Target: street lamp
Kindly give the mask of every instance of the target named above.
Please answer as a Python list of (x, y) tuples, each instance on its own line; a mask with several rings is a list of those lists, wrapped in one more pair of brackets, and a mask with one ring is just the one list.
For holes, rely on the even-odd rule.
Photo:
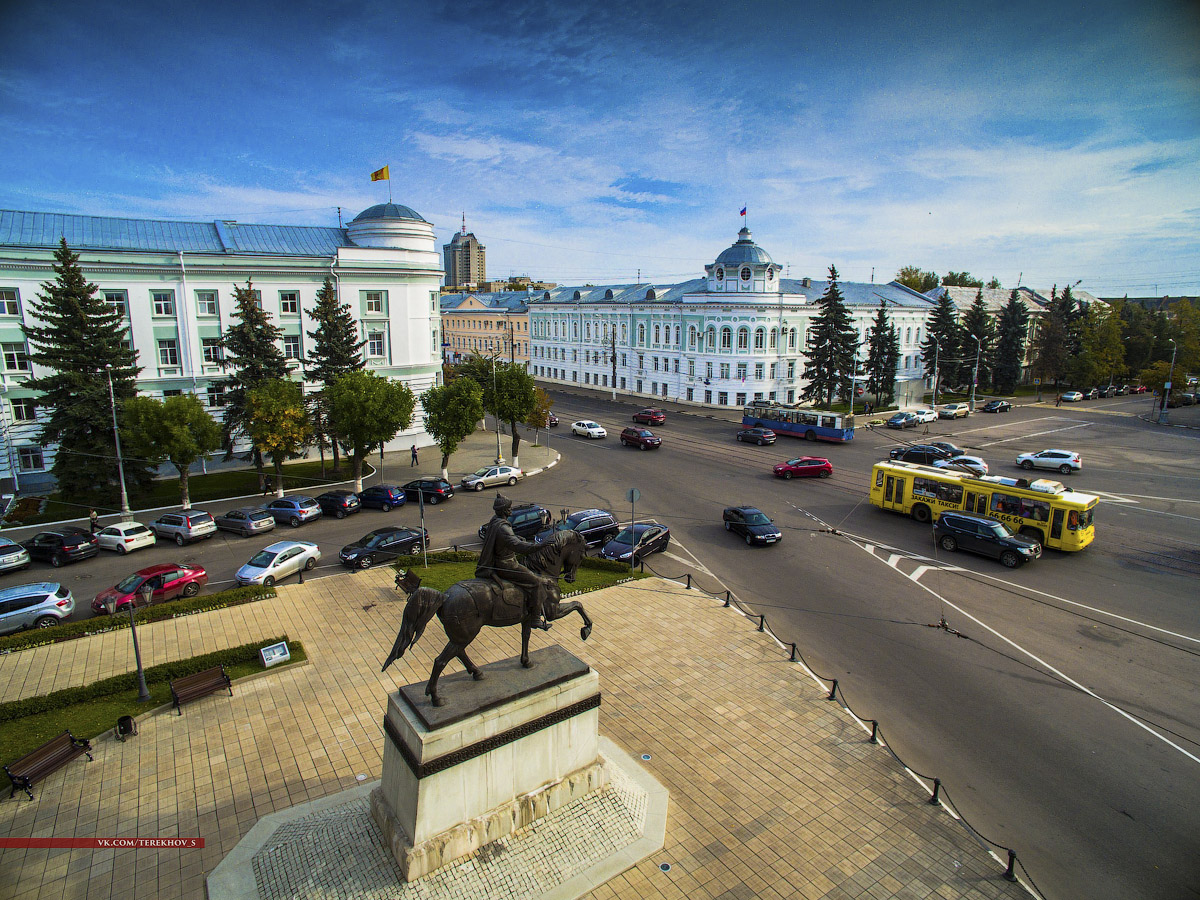
[[(143, 597), (143, 605), (148, 606), (152, 601), (153, 586), (148, 579), (131, 598), (127, 606), (130, 617), (130, 627), (134, 647), (138, 684), (138, 702), (143, 703), (148, 702), (152, 699), (147, 687), (136, 630), (135, 617), (136, 600), (139, 595)], [(110, 616), (116, 612), (117, 598), (114, 591), (103, 602), (106, 610)]]
[(132, 519), (131, 511), (126, 490), (115, 402), (115, 398), (111, 373), (112, 365), (108, 362), (106, 369), (112, 414), (114, 435), (118, 468), (119, 472), (122, 520), (127, 521)]
[(937, 404), (940, 375), (939, 361), (940, 349), (940, 342), (935, 341), (935, 364), (932, 402), (932, 406), (936, 408)]
[(968, 335), (976, 342), (977, 348), (973, 376), (969, 406), (970, 411), (974, 413), (975, 407), (975, 401), (976, 387), (978, 379), (978, 372), (981, 347), (979, 337), (973, 334)]
[(1175, 362), (1177, 347), (1175, 339), (1168, 339), (1173, 346), (1172, 355), (1168, 378), (1164, 386), (1159, 418), (1158, 424), (1163, 425), (1167, 424), (1168, 420), (1167, 405), (1173, 378), (1173, 370)]
[[(496, 465), (504, 464), (505, 460), (502, 454), (500, 436), (500, 417), (498, 412), (494, 413), (496, 420), (495, 424), (496, 438)], [(496, 371), (496, 357), (492, 356), (493, 382), (493, 396), (494, 402), (498, 401)]]

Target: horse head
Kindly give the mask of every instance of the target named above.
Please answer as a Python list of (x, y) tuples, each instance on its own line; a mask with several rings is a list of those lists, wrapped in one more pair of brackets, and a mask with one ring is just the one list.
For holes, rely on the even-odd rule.
[(586, 555), (586, 542), (582, 536), (574, 530), (565, 529), (557, 532), (544, 544), (527, 558), (527, 563), (538, 572), (555, 580), (562, 576), (568, 583), (573, 583), (582, 558)]

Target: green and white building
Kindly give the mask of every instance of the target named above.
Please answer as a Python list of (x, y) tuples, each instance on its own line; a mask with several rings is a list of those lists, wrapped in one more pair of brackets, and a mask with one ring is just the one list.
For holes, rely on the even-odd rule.
[[(315, 326), (310, 314), (326, 277), (356, 317), (368, 370), (406, 383), (418, 395), (440, 379), (442, 335), (438, 288), (442, 271), (432, 225), (407, 206), (386, 202), (363, 211), (344, 228), (240, 224), (232, 221), (188, 222), (0, 210), (0, 446), (0, 481), (9, 490), (40, 490), (48, 487), (55, 449), (37, 443), (38, 412), (25, 382), (35, 373), (21, 324), (34, 322), (41, 284), (53, 280), (53, 255), (62, 237), (76, 254), (85, 277), (98, 286), (101, 295), (127, 318), (129, 339), (141, 368), (139, 391), (157, 398), (187, 392), (198, 394), (218, 417), (224, 401), (217, 383), (222, 377), (220, 339), (232, 321), (234, 288), (251, 283), (274, 324), (282, 328), (281, 348), (299, 382)], [(418, 408), (412, 429), (397, 436), (389, 447), (429, 443)]]

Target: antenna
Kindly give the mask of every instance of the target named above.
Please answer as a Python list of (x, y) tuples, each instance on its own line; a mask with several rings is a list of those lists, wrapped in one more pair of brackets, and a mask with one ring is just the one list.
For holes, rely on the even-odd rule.
[(461, 233), (465, 235), (466, 234), (465, 217), (465, 211), (463, 211), (462, 218), (462, 224)]
[(339, 206), (337, 207), (338, 219), (338, 223), (339, 221), (338, 228), (341, 229), (342, 227), (342, 214), (341, 209), (343, 209)]

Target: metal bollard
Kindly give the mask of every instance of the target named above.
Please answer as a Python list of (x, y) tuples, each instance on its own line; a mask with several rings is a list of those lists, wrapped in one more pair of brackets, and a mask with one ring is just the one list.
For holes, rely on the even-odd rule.
[(757, 630), (762, 633), (765, 629), (765, 614), (760, 614), (760, 620), (759, 625)]
[(797, 646), (795, 642), (791, 642), (791, 653), (789, 661), (792, 662), (797, 662)]
[(836, 700), (836, 696), (838, 688), (838, 679), (833, 679), (832, 683), (832, 687), (830, 692), (826, 700), (832, 701)]
[(727, 589), (726, 596), (724, 604), (725, 607), (729, 607), (731, 604), (731, 593)]
[(686, 573), (686, 586), (689, 591), (692, 588), (691, 577), (690, 573)]
[(304, 573), (305, 571), (303, 567), (299, 571), (299, 579), (298, 583), (303, 585), (304, 581)]
[(939, 795), (941, 783), (939, 778), (934, 778), (934, 788), (933, 793), (929, 801), (928, 801), (930, 805), (939, 805)]
[(1016, 855), (1014, 850), (1010, 849), (1008, 851), (1008, 861), (1007, 868), (1004, 874), (1005, 879), (1011, 882), (1017, 882), (1017, 877), (1015, 874), (1015, 869)]
[(877, 734), (878, 728), (878, 724), (877, 720), (871, 720), (872, 728), (870, 740), (870, 743), (874, 744), (878, 744)]

